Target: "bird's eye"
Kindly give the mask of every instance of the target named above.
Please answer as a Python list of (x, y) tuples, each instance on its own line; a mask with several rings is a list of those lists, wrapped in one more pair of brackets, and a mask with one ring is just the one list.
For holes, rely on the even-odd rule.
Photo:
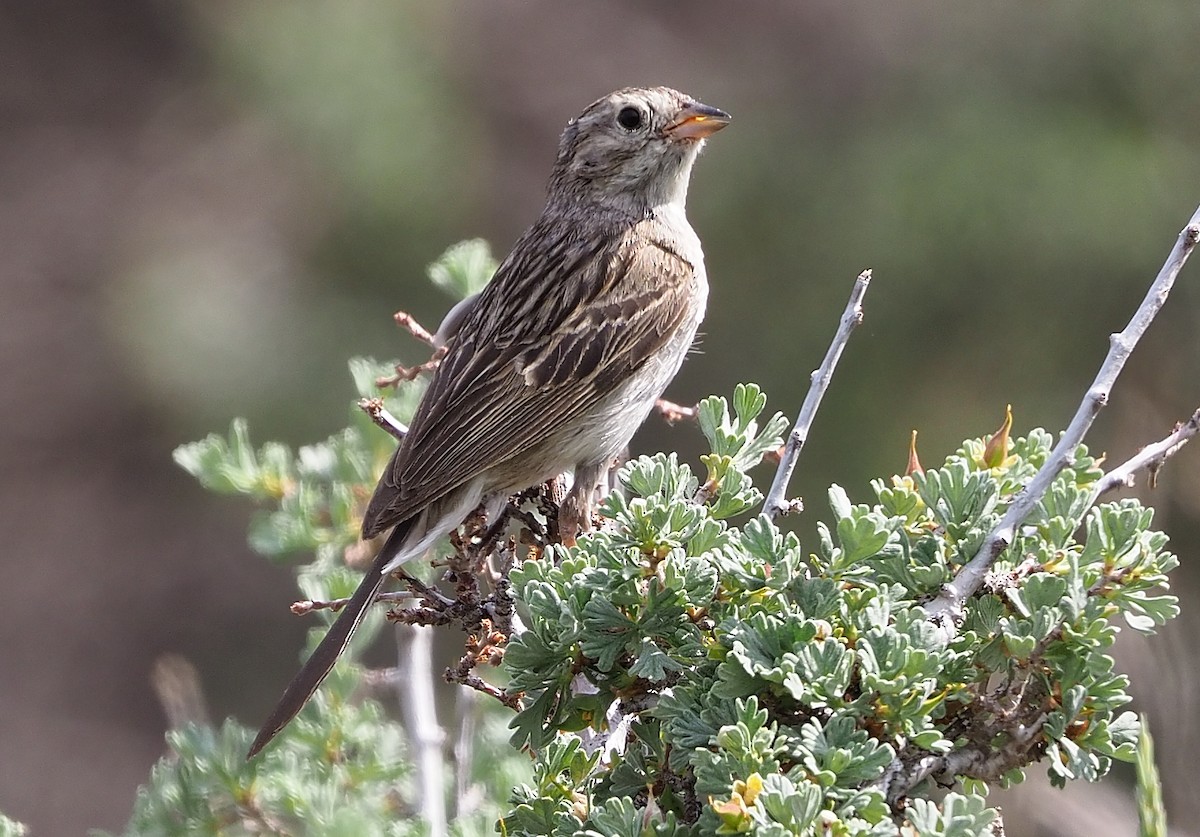
[(617, 121), (620, 126), (626, 130), (631, 131), (638, 129), (642, 125), (643, 117), (641, 112), (636, 107), (628, 106), (621, 109), (617, 116)]

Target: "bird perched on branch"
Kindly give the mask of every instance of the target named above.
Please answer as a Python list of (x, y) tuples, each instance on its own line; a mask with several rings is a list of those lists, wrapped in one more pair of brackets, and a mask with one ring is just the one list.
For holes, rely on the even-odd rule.
[(729, 123), (729, 115), (670, 88), (621, 89), (593, 103), (564, 130), (548, 186), (547, 202), (539, 219), (519, 240), (476, 299), (454, 311), (439, 333), (446, 350), (405, 436), (383, 474), (364, 517), (361, 535), (368, 540), (392, 529), (357, 590), (262, 727), (248, 754), (252, 758), (298, 713), (333, 666), (387, 576), (458, 525), (483, 502), (493, 520), (509, 496), (571, 469), (576, 476), (563, 513), (579, 528), (587, 528), (590, 497), (603, 470), (626, 445), (682, 363), (705, 312), (707, 285), (700, 242), (684, 216), (691, 168), (706, 138)]

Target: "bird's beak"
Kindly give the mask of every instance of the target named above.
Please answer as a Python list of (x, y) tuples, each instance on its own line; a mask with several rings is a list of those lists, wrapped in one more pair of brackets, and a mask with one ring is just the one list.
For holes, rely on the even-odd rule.
[(670, 139), (702, 139), (707, 137), (729, 124), (731, 118), (729, 114), (719, 109), (699, 103), (691, 103), (679, 111), (674, 120), (664, 128), (664, 134)]

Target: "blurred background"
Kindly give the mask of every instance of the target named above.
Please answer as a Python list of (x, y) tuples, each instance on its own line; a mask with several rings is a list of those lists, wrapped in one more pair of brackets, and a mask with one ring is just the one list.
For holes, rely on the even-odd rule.
[[(801, 461), (795, 488), (808, 505), (797, 526), (808, 543), (831, 481), (867, 502), (870, 478), (903, 470), (909, 433), (918, 428), (923, 462), (935, 465), (964, 438), (993, 431), (1011, 402), (1019, 434), (1036, 425), (1061, 430), (1200, 197), (1199, 14), (1174, 2), (961, 4), (637, 2), (343, 0), (253, 4), (204, 0), (16, 0), (0, 7), (0, 520), (5, 548), (0, 566), (0, 809), (49, 836), (124, 826), (136, 789), (162, 751), (165, 719), (148, 682), (156, 658), (178, 652), (198, 666), (213, 715), (257, 724), (293, 672), (305, 625), (286, 611), (295, 591), (290, 568), (272, 566), (245, 547), (246, 505), (207, 494), (171, 463), (171, 449), (248, 416), (255, 441), (313, 442), (344, 425), (353, 391), (345, 363), (352, 354), (422, 360), (422, 349), (390, 321), (399, 307), (434, 326), (451, 301), (427, 284), (423, 268), (454, 241), (483, 235), (501, 256), (537, 213), (561, 126), (596, 97), (627, 84), (670, 84), (735, 115), (734, 124), (711, 141), (692, 182), (690, 216), (706, 247), (712, 294), (702, 347), (667, 393), (683, 404), (754, 379), (793, 417), (859, 270), (875, 269), (864, 326), (853, 337)], [(1156, 732), (1169, 814), (1177, 825), (1200, 818), (1193, 782), (1198, 730), (1200, 448), (1172, 460), (1149, 499), (1184, 561), (1174, 580), (1185, 614), (1155, 639), (1122, 635), (1119, 663)], [(1192, 264), (1127, 369), (1088, 442), (1120, 461), (1200, 406), (1200, 265)], [(1001, 797), (1011, 834), (1131, 834), (1135, 819), (1128, 769), (1101, 785), (1051, 792), (1038, 765), (1022, 788)], [(651, 419), (634, 448), (698, 450), (698, 431)]]

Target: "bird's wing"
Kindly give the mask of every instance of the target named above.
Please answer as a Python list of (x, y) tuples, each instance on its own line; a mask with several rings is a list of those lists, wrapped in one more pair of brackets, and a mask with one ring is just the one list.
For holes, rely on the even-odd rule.
[(690, 308), (696, 266), (672, 244), (673, 236), (654, 220), (647, 220), (581, 246), (580, 230), (536, 226), (523, 237), (470, 310), (434, 376), (404, 439), (381, 479), (364, 520), (364, 536), (370, 537), (409, 517), (487, 469), (521, 455), (602, 400), (661, 349), (679, 327)]

